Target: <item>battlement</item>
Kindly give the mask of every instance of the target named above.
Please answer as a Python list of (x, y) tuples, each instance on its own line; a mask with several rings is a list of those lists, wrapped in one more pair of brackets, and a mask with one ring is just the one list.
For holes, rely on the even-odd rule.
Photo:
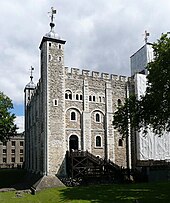
[(126, 82), (128, 81), (128, 77), (126, 76), (112, 74), (106, 73), (101, 73), (97, 71), (93, 71), (82, 69), (84, 70), (81, 70), (77, 68), (71, 68), (70, 71), (68, 67), (65, 67), (65, 74), (71, 76), (75, 77), (76, 76), (82, 76), (86, 77), (97, 78), (106, 80), (119, 81)]

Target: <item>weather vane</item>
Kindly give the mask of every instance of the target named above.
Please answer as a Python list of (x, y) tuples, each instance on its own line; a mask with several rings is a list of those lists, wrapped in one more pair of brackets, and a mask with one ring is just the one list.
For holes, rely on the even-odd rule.
[(148, 33), (145, 29), (145, 34), (144, 35), (145, 37), (144, 38), (146, 44), (148, 40), (149, 35), (150, 37), (150, 33)]
[(30, 74), (31, 82), (33, 78), (33, 73), (34, 67), (31, 66), (30, 72), (31, 70)]
[(51, 15), (50, 14), (51, 22), (52, 24), (54, 19), (54, 14), (58, 13), (57, 12), (53, 7), (51, 7), (51, 11), (47, 13), (50, 13)]

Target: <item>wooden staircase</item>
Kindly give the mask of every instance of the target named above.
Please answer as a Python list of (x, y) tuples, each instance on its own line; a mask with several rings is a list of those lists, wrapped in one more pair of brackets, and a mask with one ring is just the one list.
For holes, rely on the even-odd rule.
[(75, 179), (92, 180), (97, 180), (97, 179), (101, 181), (106, 180), (114, 182), (119, 182), (124, 178), (122, 172), (121, 167), (120, 167), (109, 160), (105, 160), (95, 156), (87, 151), (67, 151), (66, 156), (67, 170), (68, 178), (69, 176), (72, 180)]

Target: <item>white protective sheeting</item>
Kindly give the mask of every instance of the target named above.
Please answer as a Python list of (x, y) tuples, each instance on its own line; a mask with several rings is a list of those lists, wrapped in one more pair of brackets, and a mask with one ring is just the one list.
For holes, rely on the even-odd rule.
[[(170, 161), (170, 133), (166, 132), (160, 137), (160, 136), (154, 134), (151, 130), (152, 129), (148, 129), (148, 132), (146, 136), (144, 136), (143, 132), (136, 133), (137, 147), (137, 159), (140, 160), (165, 160)], [(146, 75), (138, 74), (136, 74), (135, 77), (135, 88), (136, 94), (138, 99), (140, 99), (140, 96), (145, 94), (146, 88), (146, 81), (147, 83)]]
[(132, 76), (136, 74), (137, 73), (141, 73), (142, 70), (142, 72), (147, 74), (147, 69), (146, 71), (147, 64), (153, 60), (153, 51), (152, 44), (148, 43), (146, 44), (142, 47), (135, 53), (130, 57), (131, 69), (131, 74)]

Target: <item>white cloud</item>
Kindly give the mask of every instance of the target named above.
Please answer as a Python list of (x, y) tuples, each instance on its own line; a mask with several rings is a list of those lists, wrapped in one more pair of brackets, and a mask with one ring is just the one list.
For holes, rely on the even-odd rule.
[(143, 34), (146, 28), (151, 34), (150, 41), (154, 41), (160, 37), (161, 33), (169, 31), (170, 20), (169, 16), (170, 4), (170, 0), (143, 0), (139, 1), (133, 0), (111, 0), (107, 1), (101, 0), (64, 0), (60, 1), (52, 0), (31, 0), (27, 1), (13, 0), (6, 0), (1, 2), (0, 11), (1, 14), (0, 23), (1, 30), (0, 35), (0, 74), (1, 78), (0, 83), (0, 91), (4, 91), (16, 104), (23, 104), (23, 90), (25, 86), (29, 81), (29, 69), (31, 65), (35, 67), (34, 79), (37, 83), (39, 76), (39, 52), (38, 48), (43, 35), (49, 31), (49, 23), (48, 12), (53, 5), (59, 12), (55, 18), (56, 26), (55, 28), (58, 34), (64, 38), (67, 42), (65, 48), (65, 66), (99, 70), (102, 72), (108, 72), (116, 74), (130, 75), (129, 57), (145, 42)]
[(16, 124), (18, 128), (17, 132), (20, 133), (24, 132), (24, 116), (17, 116), (15, 120), (15, 124)]

